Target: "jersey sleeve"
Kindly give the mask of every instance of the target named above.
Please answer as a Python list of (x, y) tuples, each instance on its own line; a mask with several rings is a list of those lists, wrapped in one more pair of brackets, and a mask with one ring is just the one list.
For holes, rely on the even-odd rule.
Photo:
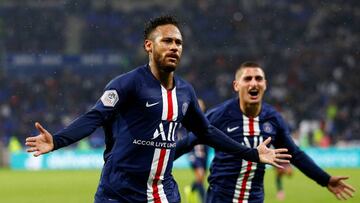
[(327, 186), (330, 178), (330, 175), (320, 168), (309, 156), (296, 145), (290, 135), (290, 131), (288, 126), (279, 114), (278, 114), (277, 119), (279, 126), (279, 131), (275, 142), (273, 147), (280, 148), (287, 148), (290, 155), (292, 155), (291, 162), (294, 165), (307, 176), (322, 186)]
[(182, 122), (186, 129), (194, 133), (194, 135), (200, 140), (191, 140), (184, 143), (191, 144), (205, 144), (210, 146), (220, 151), (226, 152), (247, 160), (255, 162), (259, 162), (259, 157), (257, 149), (249, 148), (237, 142), (215, 127), (211, 125), (209, 121), (201, 110), (198, 104), (196, 96), (194, 91), (191, 87), (191, 101), (189, 105), (188, 110)]
[(125, 102), (129, 101), (129, 97), (131, 97), (131, 93), (134, 88), (131, 84), (132, 80), (125, 77), (118, 77), (111, 81), (105, 88), (101, 97), (96, 103), (89, 111), (84, 114), (80, 116), (63, 129), (55, 133), (53, 137), (54, 145), (54, 150), (67, 146), (76, 142), (83, 138), (88, 136), (92, 133), (99, 127), (111, 119)]

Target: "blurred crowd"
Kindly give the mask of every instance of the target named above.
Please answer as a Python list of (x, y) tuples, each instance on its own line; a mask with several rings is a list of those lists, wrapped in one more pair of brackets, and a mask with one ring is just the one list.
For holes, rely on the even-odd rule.
[[(178, 73), (193, 84), (199, 97), (203, 98), (209, 108), (233, 96), (232, 85), (235, 70), (242, 61), (254, 60), (262, 64), (266, 72), (269, 88), (265, 97), (266, 102), (276, 106), (283, 114), (300, 143), (305, 146), (354, 145), (360, 144), (360, 71), (359, 62), (360, 48), (360, 2), (355, 0), (342, 1), (282, 0), (229, 0), (225, 1), (205, 0), (176, 0), (170, 3), (164, 0), (148, 1), (127, 2), (122, 4), (117, 1), (41, 1), (5, 1), (0, 2), (0, 50), (3, 65), (0, 69), (0, 140), (6, 144), (12, 136), (16, 137), (23, 143), (24, 138), (31, 134), (37, 134), (33, 125), (38, 120), (53, 132), (61, 128), (93, 105), (100, 96), (103, 88), (110, 79), (126, 70), (145, 63), (147, 59), (142, 47), (144, 22), (154, 16), (164, 13), (176, 14), (183, 22), (184, 54)], [(79, 71), (65, 66), (46, 75), (35, 68), (30, 75), (17, 71), (7, 71), (4, 58), (8, 54), (18, 54), (25, 53), (38, 54), (57, 53), (61, 54), (110, 53), (123, 53), (127, 61), (127, 67), (105, 71), (101, 70), (90, 72), (86, 70)], [(89, 140), (92, 147), (103, 147), (102, 132), (98, 131)]]

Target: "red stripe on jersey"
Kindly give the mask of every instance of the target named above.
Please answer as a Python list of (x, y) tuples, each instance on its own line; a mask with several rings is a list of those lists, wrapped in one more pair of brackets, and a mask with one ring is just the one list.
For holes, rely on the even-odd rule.
[(239, 203), (242, 203), (243, 202), (246, 188), (246, 184), (249, 177), (249, 175), (251, 171), (252, 162), (250, 162), (248, 161), (246, 172), (245, 171), (244, 177), (242, 183), (241, 189), (239, 197)]
[[(247, 166), (246, 173), (245, 171), (244, 177), (242, 181), (242, 183), (239, 197), (238, 202), (241, 203), (243, 202), (246, 188), (246, 184), (248, 180), (251, 171), (252, 163), (253, 162), (248, 161)], [(249, 118), (249, 134), (250, 136), (254, 136), (255, 131), (254, 130), (254, 118)]]
[(255, 131), (254, 130), (254, 118), (249, 118), (249, 132), (250, 136), (254, 136)]
[(173, 106), (172, 95), (172, 91), (168, 90), (167, 93), (168, 109), (167, 119), (168, 121), (172, 121), (173, 113)]
[(155, 177), (152, 184), (154, 200), (155, 203), (161, 203), (161, 200), (159, 195), (158, 186), (158, 182), (160, 178), (161, 173), (163, 166), (165, 156), (166, 152), (166, 149), (161, 149), (160, 154), (159, 160), (156, 172)]

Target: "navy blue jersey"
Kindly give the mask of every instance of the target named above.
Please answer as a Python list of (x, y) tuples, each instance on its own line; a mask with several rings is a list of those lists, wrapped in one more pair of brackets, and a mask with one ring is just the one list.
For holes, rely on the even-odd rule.
[(245, 148), (232, 140), (210, 125), (208, 121), (199, 108), (196, 96), (191, 85), (178, 77), (174, 77), (174, 88), (170, 90), (165, 89), (161, 84), (152, 74), (148, 65), (144, 65), (132, 71), (115, 78), (107, 85), (102, 96), (91, 110), (77, 119), (64, 129), (54, 135), (54, 144), (56, 149), (69, 145), (89, 135), (97, 128), (102, 126), (104, 130), (106, 147), (104, 154), (105, 161), (97, 193), (95, 198), (100, 202), (108, 200), (115, 200), (119, 202), (180, 202), (179, 192), (171, 173), (174, 157), (176, 142), (176, 131), (180, 124), (199, 135), (205, 137), (215, 146), (225, 143), (225, 147), (237, 154), (242, 154), (250, 160), (258, 161), (258, 155), (256, 150)]
[[(232, 99), (225, 102), (221, 105), (208, 112), (207, 116), (212, 125), (220, 129), (233, 139), (246, 146), (256, 148), (262, 142), (270, 136), (272, 140), (271, 144), (276, 148), (287, 148), (292, 156), (291, 162), (320, 184), (326, 186), (330, 176), (314, 164), (312, 160), (303, 153), (295, 144), (292, 139), (287, 125), (279, 114), (274, 108), (264, 102), (259, 116), (252, 118), (245, 116), (240, 110), (239, 103), (239, 99)], [(216, 193), (218, 192), (228, 194), (228, 200), (223, 202), (262, 202), (264, 198), (263, 182), (265, 170), (265, 164), (252, 162), (244, 160), (227, 153), (216, 151), (215, 156), (210, 169), (209, 184), (212, 190)]]
[[(274, 108), (264, 102), (259, 116), (252, 118), (245, 116), (240, 110), (238, 97), (224, 102), (224, 103), (208, 111), (207, 116), (211, 124), (226, 133), (227, 135), (243, 145), (253, 148), (255, 148), (268, 137), (272, 138), (271, 144), (276, 148), (287, 148), (292, 156), (291, 162), (301, 170), (305, 174), (323, 186), (327, 185), (330, 176), (316, 165), (306, 154), (295, 145), (290, 135), (287, 125), (279, 114)], [(263, 182), (265, 169), (265, 164), (248, 161), (231, 154), (216, 150), (215, 155), (210, 167), (210, 174), (208, 180), (211, 194), (209, 197), (213, 199), (207, 202), (217, 202), (218, 199), (221, 202), (263, 202), (264, 196)], [(177, 150), (182, 151), (182, 148), (187, 148), (186, 144), (193, 143), (193, 142), (186, 142), (178, 143)]]

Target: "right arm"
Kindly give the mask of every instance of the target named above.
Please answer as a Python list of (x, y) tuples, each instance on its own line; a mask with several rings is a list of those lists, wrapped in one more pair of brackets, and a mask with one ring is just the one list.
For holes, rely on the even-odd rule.
[(38, 122), (34, 126), (39, 130), (40, 134), (36, 136), (27, 138), (25, 145), (29, 147), (27, 151), (30, 152), (34, 152), (34, 156), (38, 156), (69, 145), (76, 142), (89, 135), (113, 117), (119, 109), (119, 107), (127, 101), (127, 99), (131, 93), (131, 80), (123, 79), (120, 77), (111, 81), (106, 87), (102, 96), (91, 110), (77, 118), (68, 126), (53, 135), (46, 130)]

